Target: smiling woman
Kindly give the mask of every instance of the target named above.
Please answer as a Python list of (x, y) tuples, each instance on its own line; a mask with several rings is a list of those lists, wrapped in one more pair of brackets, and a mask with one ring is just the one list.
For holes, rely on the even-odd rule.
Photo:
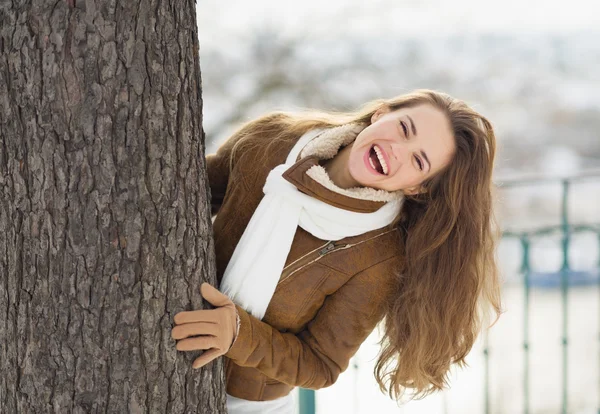
[[(422, 104), (412, 107), (407, 107), (392, 111), (389, 106), (383, 105), (373, 113), (370, 124), (358, 134), (355, 141), (340, 151), (337, 156), (323, 164), (330, 176), (332, 181), (342, 188), (365, 186), (391, 191), (401, 190), (406, 194), (415, 194), (421, 191), (420, 184), (428, 178), (432, 177), (447, 166), (455, 151), (455, 144), (450, 124), (446, 115), (439, 109), (429, 104)], [(416, 131), (418, 124), (420, 133)]]
[[(445, 388), (452, 364), (462, 365), (478, 334), (500, 310), (499, 288), (494, 253), (496, 238), (492, 208), (492, 172), (496, 141), (490, 122), (461, 101), (435, 91), (421, 90), (391, 99), (372, 101), (354, 113), (309, 112), (298, 114), (274, 113), (247, 123), (206, 160), (211, 192), (218, 283), (223, 296), (212, 295), (222, 302), (216, 313), (225, 323), (217, 325), (204, 323), (204, 312), (191, 312), (190, 326), (177, 326), (174, 338), (208, 351), (198, 364), (205, 364), (220, 355), (225, 355), (229, 413), (293, 413), (290, 391), (296, 387), (319, 389), (333, 384), (367, 336), (384, 319), (385, 332), (374, 374), (381, 389), (397, 400), (408, 390), (418, 397)], [(195, 336), (214, 336), (200, 340), (189, 340)], [(240, 327), (234, 329), (236, 312)], [(185, 325), (187, 318), (177, 319)]]

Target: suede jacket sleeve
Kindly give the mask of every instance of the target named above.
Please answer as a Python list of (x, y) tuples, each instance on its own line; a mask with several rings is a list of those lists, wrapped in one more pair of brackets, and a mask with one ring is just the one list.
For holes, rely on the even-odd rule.
[[(230, 137), (217, 149), (216, 153), (206, 155), (206, 169), (211, 191), (211, 216), (217, 214), (222, 204), (226, 193), (231, 171), (236, 162), (240, 158), (240, 154), (246, 150), (235, 151), (236, 156), (232, 158), (232, 152), (235, 145), (240, 141), (254, 141), (261, 135), (259, 131), (254, 134), (248, 134), (248, 130), (253, 128), (258, 130), (257, 124), (264, 124), (268, 126), (271, 122), (275, 122), (279, 119), (285, 117), (281, 114), (276, 113), (265, 116), (255, 123), (249, 124), (239, 130)], [(272, 126), (270, 130), (271, 133), (276, 129)]]
[(393, 283), (396, 279), (393, 274), (397, 268), (397, 257), (392, 257), (370, 267), (353, 276), (340, 288), (326, 299), (314, 318), (307, 325), (305, 329), (296, 334), (288, 332), (282, 333), (268, 324), (247, 313), (244, 309), (236, 305), (241, 321), (240, 330), (234, 344), (225, 355), (240, 366), (254, 367), (269, 377), (290, 385), (316, 390), (334, 384), (341, 373), (347, 369), (350, 359), (384, 316), (385, 307), (390, 299)]
[(214, 154), (209, 154), (205, 156), (206, 162), (206, 167), (211, 193), (211, 216), (216, 215), (221, 206), (227, 189), (227, 185), (229, 180), (231, 152), (236, 142), (240, 139), (241, 135), (234, 135), (221, 145)]

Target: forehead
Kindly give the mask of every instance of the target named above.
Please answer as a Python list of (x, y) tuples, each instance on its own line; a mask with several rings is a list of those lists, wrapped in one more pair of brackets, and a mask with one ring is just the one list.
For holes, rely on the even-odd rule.
[(416, 145), (426, 153), (428, 158), (431, 162), (431, 173), (441, 169), (450, 161), (455, 150), (455, 144), (450, 124), (445, 114), (440, 110), (428, 104), (418, 105), (418, 106), (403, 108), (394, 111), (395, 116), (402, 118), (409, 122), (407, 126), (410, 128), (410, 123), (407, 117), (411, 118), (417, 131), (417, 135), (414, 139)]

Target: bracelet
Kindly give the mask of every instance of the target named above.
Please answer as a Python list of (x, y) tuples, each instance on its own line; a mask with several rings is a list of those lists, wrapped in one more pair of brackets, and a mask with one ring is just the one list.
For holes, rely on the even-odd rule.
[(239, 332), (241, 320), (238, 312), (236, 307), (236, 331), (230, 348), (231, 348), (237, 339)]

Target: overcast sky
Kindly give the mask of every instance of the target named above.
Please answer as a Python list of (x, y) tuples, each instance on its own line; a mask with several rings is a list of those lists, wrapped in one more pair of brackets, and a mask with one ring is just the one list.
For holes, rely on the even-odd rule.
[(441, 0), (308, 0), (298, 1), (248, 0), (198, 0), (197, 11), (201, 44), (212, 44), (232, 36), (239, 36), (254, 28), (272, 27), (284, 35), (296, 35), (302, 33), (319, 36), (342, 36), (349, 33), (375, 35), (379, 33), (386, 36), (397, 35), (422, 37), (460, 32), (531, 33), (566, 33), (576, 31), (600, 30), (600, 3), (596, 0), (504, 0), (500, 1), (462, 0), (445, 1)]

